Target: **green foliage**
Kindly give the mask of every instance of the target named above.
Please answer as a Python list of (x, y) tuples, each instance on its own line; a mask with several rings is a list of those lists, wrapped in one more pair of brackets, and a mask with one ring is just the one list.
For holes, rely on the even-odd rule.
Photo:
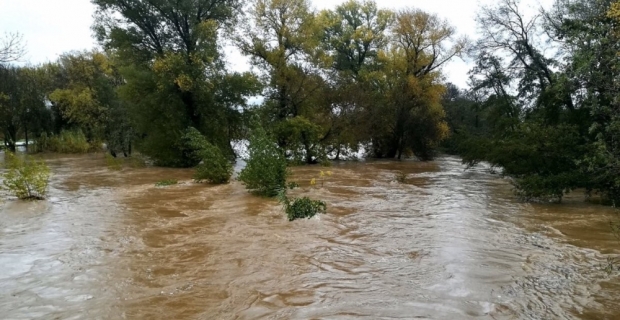
[(35, 150), (38, 152), (72, 153), (85, 153), (96, 149), (96, 146), (89, 143), (80, 129), (76, 131), (61, 131), (61, 134), (48, 136), (47, 133), (43, 133), (35, 142)]
[[(616, 23), (608, 13), (612, 1), (557, 1), (551, 10), (545, 10), (530, 16), (525, 14), (518, 1), (502, 0), (482, 9), (477, 20), (482, 34), (472, 51), (476, 56), (476, 64), (470, 73), (472, 92), (447, 94), (444, 100), (454, 133), (450, 148), (463, 156), (465, 162), (471, 164), (485, 160), (494, 166), (503, 168), (503, 173), (513, 178), (516, 193), (525, 200), (561, 200), (566, 193), (579, 188), (600, 193), (611, 203), (620, 201), (620, 126), (617, 97), (620, 90), (618, 82), (620, 39)], [(559, 44), (556, 56), (547, 55), (546, 40), (540, 37), (543, 33)]]
[[(129, 136), (136, 137), (136, 147), (160, 166), (189, 167), (197, 165), (195, 157), (180, 142), (187, 127), (194, 127), (228, 157), (234, 155), (229, 146), (230, 139), (238, 138), (242, 123), (241, 110), (246, 104), (246, 97), (255, 95), (260, 88), (253, 75), (228, 72), (219, 51), (222, 46), (217, 40), (222, 27), (230, 25), (239, 9), (240, 0), (170, 0), (154, 1), (128, 0), (93, 0), (98, 18), (93, 28), (101, 45), (115, 53), (115, 61), (124, 80), (119, 89), (119, 94), (133, 126)], [(114, 137), (119, 133), (109, 132)]]
[(88, 52), (62, 55), (57, 63), (57, 72), (67, 78), (64, 82), (54, 84), (55, 88), (49, 95), (49, 99), (58, 109), (64, 120), (83, 131), (89, 140), (103, 139), (103, 132), (106, 125), (105, 121), (111, 104), (115, 103), (116, 96), (114, 92), (115, 81), (114, 76), (114, 70), (105, 55), (99, 52)]
[(548, 126), (533, 122), (529, 122), (515, 127), (514, 132), (504, 134), (501, 140), (497, 140), (478, 136), (471, 136), (462, 145), (462, 154), (464, 161), (471, 165), (483, 160), (503, 168), (504, 174), (515, 178), (513, 182), (518, 195), (525, 200), (545, 200), (554, 199), (560, 201), (565, 193), (578, 188), (590, 189), (589, 179), (580, 169), (577, 161), (583, 153), (587, 151), (583, 146), (582, 138), (575, 127), (568, 125)]
[(21, 136), (27, 140), (49, 127), (50, 117), (50, 113), (45, 104), (45, 94), (41, 82), (41, 77), (38, 71), (34, 68), (24, 67), (19, 68), (12, 66), (0, 64), (0, 134), (4, 139), (4, 144), (9, 150), (14, 152), (16, 148), (16, 143)]
[(147, 167), (148, 163), (148, 159), (143, 156), (139, 154), (138, 155), (134, 154), (135, 155), (132, 155), (129, 161), (132, 168), (143, 168)]
[(123, 164), (123, 160), (120, 159), (113, 156), (109, 154), (105, 154), (105, 156), (106, 166), (111, 170), (113, 170), (118, 171), (122, 169)]
[(300, 187), (300, 185), (296, 182), (289, 182), (287, 185), (287, 186), (289, 190), (293, 190)]
[(50, 175), (50, 170), (44, 161), (38, 161), (28, 156), (23, 159), (10, 152), (5, 154), (5, 160), (7, 171), (1, 174), (3, 181), (3, 188), (12, 195), (20, 199), (29, 200), (44, 200), (47, 194)]
[(290, 153), (288, 158), (297, 163), (314, 163), (318, 161), (321, 156), (322, 151), (319, 142), (320, 137), (322, 137), (322, 128), (318, 125), (313, 123), (304, 117), (298, 116), (281, 122), (274, 127), (274, 132), (280, 145), (285, 147)]
[(320, 13), (319, 18), (325, 29), (322, 44), (332, 53), (333, 69), (346, 73), (341, 76), (352, 76), (356, 77), (361, 73), (374, 69), (379, 51), (389, 43), (385, 32), (394, 19), (394, 13), (388, 10), (379, 10), (376, 1), (359, 1), (349, 0), (332, 10), (325, 10)]
[(243, 182), (247, 189), (256, 194), (268, 197), (273, 197), (277, 195), (279, 191), (286, 188), (286, 179), (288, 174), (287, 161), (282, 152), (277, 146), (275, 142), (270, 139), (262, 127), (256, 126), (252, 131), (252, 135), (249, 141), (249, 156), (246, 160), (247, 164), (245, 168), (239, 173), (239, 180)]
[(162, 180), (157, 182), (156, 185), (158, 187), (163, 187), (170, 186), (178, 184), (178, 181), (174, 179), (165, 179), (167, 180)]
[(188, 146), (188, 149), (192, 151), (192, 156), (201, 161), (198, 165), (193, 179), (198, 182), (207, 181), (210, 183), (221, 184), (228, 183), (233, 172), (232, 164), (224, 156), (220, 150), (220, 149), (208, 142), (204, 136), (199, 131), (194, 128), (189, 128), (183, 137), (183, 143)]
[(292, 201), (287, 197), (285, 192), (281, 192), (278, 196), (279, 200), (283, 206), (287, 215), (288, 221), (293, 221), (297, 219), (305, 219), (313, 217), (317, 214), (321, 213), (325, 213), (327, 207), (325, 202), (318, 200), (313, 200), (307, 197), (297, 198)]

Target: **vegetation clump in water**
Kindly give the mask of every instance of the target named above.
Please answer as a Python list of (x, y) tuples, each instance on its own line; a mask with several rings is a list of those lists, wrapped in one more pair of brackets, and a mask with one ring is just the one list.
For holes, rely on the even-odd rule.
[(156, 186), (159, 187), (164, 187), (178, 184), (178, 181), (173, 179), (168, 179), (166, 180), (162, 180), (156, 183)]
[(106, 166), (111, 170), (113, 170), (118, 171), (122, 169), (123, 162), (121, 159), (113, 157), (112, 155), (108, 154), (106, 154), (105, 157), (106, 162)]
[(62, 130), (60, 134), (48, 136), (47, 133), (42, 133), (35, 143), (35, 150), (38, 152), (73, 153), (86, 153), (94, 149), (94, 146), (89, 143), (86, 137), (81, 130), (69, 131)]
[(219, 148), (208, 142), (207, 140), (197, 129), (190, 127), (188, 129), (183, 137), (184, 144), (190, 149), (193, 157), (197, 158), (200, 162), (196, 168), (196, 172), (193, 179), (198, 182), (206, 181), (210, 183), (219, 184), (224, 184), (229, 182), (233, 172), (233, 169), (231, 164), (222, 153)]
[(50, 174), (50, 170), (44, 161), (38, 161), (28, 156), (22, 159), (18, 157), (14, 154), (9, 152), (5, 154), (7, 171), (0, 175), (3, 180), (3, 188), (12, 195), (20, 199), (27, 200), (42, 200), (46, 198)]
[(307, 197), (293, 199), (292, 201), (288, 198), (285, 191), (282, 191), (278, 196), (280, 202), (283, 206), (285, 210), (287, 217), (289, 221), (293, 221), (298, 219), (302, 219), (311, 218), (320, 213), (325, 213), (327, 208), (326, 202), (318, 200), (313, 200)]
[(274, 142), (268, 136), (262, 127), (257, 125), (249, 142), (249, 156), (247, 160), (247, 165), (241, 172), (238, 179), (245, 185), (247, 189), (256, 194), (268, 197), (274, 197), (278, 195), (279, 190), (284, 190), (286, 187), (286, 180), (288, 173), (286, 158)]
[(402, 171), (398, 171), (400, 172), (396, 173), (395, 179), (397, 182), (402, 184), (406, 182), (407, 178), (407, 174), (404, 172)]

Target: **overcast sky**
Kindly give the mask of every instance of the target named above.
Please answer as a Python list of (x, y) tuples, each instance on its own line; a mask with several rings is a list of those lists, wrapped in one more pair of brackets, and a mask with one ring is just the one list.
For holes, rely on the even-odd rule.
[[(7, 32), (20, 32), (24, 37), (27, 43), (28, 54), (23, 60), (35, 64), (57, 59), (58, 55), (68, 51), (90, 49), (96, 46), (90, 27), (93, 21), (92, 16), (95, 7), (87, 0), (0, 0), (0, 34)], [(377, 0), (379, 7), (395, 9), (409, 6), (422, 9), (428, 12), (436, 13), (447, 20), (457, 28), (459, 34), (475, 37), (476, 27), (474, 19), (478, 7), (482, 4), (493, 3), (493, 0)], [(466, 74), (470, 66), (467, 62), (456, 60), (443, 68), (448, 80), (460, 86), (465, 88), (467, 78)], [(227, 55), (233, 69), (240, 70), (247, 69), (240, 54), (227, 50)], [(313, 0), (313, 4), (317, 9), (332, 8), (346, 0)], [(532, 8), (550, 4), (553, 0), (523, 0), (524, 4)]]

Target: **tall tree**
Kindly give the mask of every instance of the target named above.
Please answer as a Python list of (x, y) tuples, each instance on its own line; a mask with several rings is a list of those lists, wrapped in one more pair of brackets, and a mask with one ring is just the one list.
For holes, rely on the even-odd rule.
[(239, 109), (245, 102), (244, 96), (254, 94), (255, 82), (247, 75), (227, 73), (219, 51), (218, 35), (221, 28), (233, 22), (239, 5), (239, 0), (91, 0), (97, 7), (98, 18), (94, 28), (101, 43), (115, 55), (126, 83), (120, 90), (120, 94), (130, 110), (139, 138), (141, 151), (154, 158), (157, 164), (169, 166), (189, 166), (197, 164), (182, 149), (179, 143), (183, 131), (190, 126), (198, 129), (212, 143), (232, 155), (230, 144), (232, 127), (239, 124), (240, 114)]
[(61, 116), (66, 121), (67, 125), (83, 131), (89, 141), (104, 140), (104, 132), (111, 107), (118, 102), (115, 90), (118, 85), (122, 84), (122, 79), (105, 54), (96, 51), (79, 53), (65, 54), (60, 57), (54, 69), (57, 74), (52, 77), (63, 80), (55, 82), (50, 94), (49, 99), (59, 111)]
[[(515, 184), (519, 193), (527, 199), (552, 197), (560, 200), (566, 192), (579, 188), (600, 192), (610, 199), (620, 199), (620, 181), (614, 178), (619, 171), (617, 135), (614, 123), (617, 94), (618, 61), (617, 56), (619, 41), (614, 29), (617, 24), (608, 14), (612, 0), (578, 1), (558, 0), (552, 8), (529, 17), (522, 13), (518, 0), (503, 0), (494, 6), (483, 8), (478, 19), (483, 36), (476, 45), (477, 63), (472, 72), (472, 87), (482, 107), (487, 110), (485, 121), (492, 127), (489, 131), (465, 140), (462, 146), (464, 159), (471, 164), (483, 160), (504, 168), (504, 173), (515, 178)], [(544, 52), (554, 52), (553, 56), (545, 56)]]
[(385, 32), (393, 21), (394, 13), (388, 10), (379, 10), (375, 1), (362, 1), (350, 0), (331, 10), (325, 10), (321, 12), (319, 18), (324, 29), (324, 37), (323, 42), (333, 61), (333, 69), (342, 73), (341, 77), (356, 77), (363, 71), (377, 65), (378, 52), (388, 44), (388, 38)]
[(30, 132), (39, 130), (44, 127), (49, 115), (46, 108), (44, 98), (44, 93), (40, 84), (35, 69), (27, 67), (20, 68), (12, 66), (4, 66), (0, 65), (0, 129), (4, 137), (4, 144), (10, 151), (15, 151), (17, 142), (22, 133), (27, 141)]
[(394, 14), (391, 10), (379, 10), (375, 1), (360, 1), (350, 0), (338, 6), (333, 10), (324, 10), (318, 15), (319, 22), (324, 31), (322, 42), (324, 48), (331, 61), (331, 68), (328, 72), (327, 81), (330, 87), (329, 93), (324, 96), (332, 104), (328, 134), (324, 142), (331, 147), (329, 151), (334, 154), (335, 158), (340, 158), (341, 154), (358, 150), (360, 144), (370, 140), (370, 132), (365, 129), (372, 125), (371, 120), (363, 116), (364, 110), (376, 103), (381, 103), (371, 80), (370, 74), (379, 70), (379, 52), (388, 45), (388, 39), (387, 31), (393, 21)]
[(303, 161), (314, 162), (320, 154), (319, 141), (325, 136), (325, 130), (317, 124), (322, 122), (329, 106), (319, 95), (327, 87), (321, 72), (324, 67), (324, 55), (319, 43), (321, 30), (308, 0), (255, 0), (247, 12), (248, 17), (247, 22), (242, 28), (236, 42), (241, 51), (251, 57), (252, 61), (260, 70), (263, 81), (267, 84), (264, 93), (266, 100), (262, 109), (265, 121), (270, 123), (281, 147), (298, 156), (304, 154)]
[(370, 109), (368, 115), (373, 121), (373, 148), (376, 156), (385, 157), (400, 157), (409, 152), (424, 160), (432, 159), (435, 148), (448, 134), (447, 125), (444, 120), (445, 114), (441, 105), (441, 101), (445, 88), (441, 80), (441, 67), (453, 58), (461, 54), (466, 48), (467, 42), (465, 38), (456, 38), (456, 30), (445, 21), (434, 15), (415, 9), (406, 9), (396, 13), (396, 21), (392, 27), (390, 45), (387, 50), (380, 54), (381, 70), (373, 75), (373, 81), (380, 86), (376, 89), (382, 93), (384, 100)]

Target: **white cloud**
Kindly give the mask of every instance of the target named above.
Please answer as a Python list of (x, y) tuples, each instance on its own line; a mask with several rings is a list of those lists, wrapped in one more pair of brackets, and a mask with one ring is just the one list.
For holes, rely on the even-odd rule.
[[(96, 45), (90, 28), (93, 21), (94, 6), (87, 0), (0, 0), (0, 33), (17, 31), (23, 34), (27, 44), (28, 54), (24, 59), (32, 63), (40, 63), (55, 59), (61, 54), (68, 51), (90, 49)], [(488, 4), (496, 1), (490, 0), (392, 0), (388, 1), (377, 0), (378, 5), (383, 8), (397, 9), (405, 7), (415, 7), (436, 14), (448, 20), (457, 30), (460, 35), (475, 35), (476, 27), (474, 20), (476, 12), (481, 4)], [(466, 83), (469, 64), (457, 59), (445, 67), (444, 71), (448, 79), (458, 85), (464, 87)], [(234, 50), (227, 48), (227, 56), (234, 70), (247, 70), (247, 60)], [(312, 0), (315, 8), (320, 9), (333, 8), (346, 0)], [(540, 6), (539, 0), (523, 0), (530, 9)], [(554, 0), (540, 0), (544, 5), (548, 5)]]

